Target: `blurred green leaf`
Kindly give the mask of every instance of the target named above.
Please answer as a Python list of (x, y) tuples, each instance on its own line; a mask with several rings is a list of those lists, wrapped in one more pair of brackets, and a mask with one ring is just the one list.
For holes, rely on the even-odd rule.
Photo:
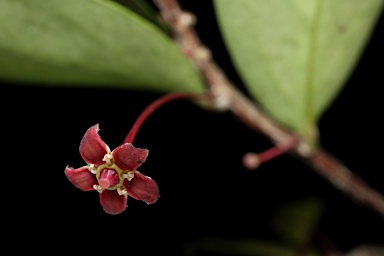
[(166, 26), (162, 23), (160, 21), (159, 16), (155, 9), (147, 2), (143, 0), (111, 0), (109, 1), (114, 1), (119, 3), (145, 18), (154, 24), (165, 30), (166, 30)]
[(278, 209), (272, 221), (272, 224), (275, 231), (283, 241), (296, 248), (301, 248), (309, 242), (313, 236), (323, 212), (323, 204), (321, 200), (315, 197), (311, 197), (294, 201), (287, 204)]
[(113, 86), (119, 88), (160, 91), (164, 92), (173, 91), (203, 92), (202, 80), (189, 60), (182, 55), (177, 47), (163, 32), (147, 21), (128, 9), (116, 3), (106, 0), (36, 0), (32, 1), (18, 0), (0, 0), (0, 78), (10, 80), (22, 82), (53, 85), (68, 85)]
[(185, 246), (185, 256), (194, 256), (199, 255), (199, 252), (209, 252), (214, 253), (218, 255), (225, 255), (248, 256), (299, 256), (297, 255), (306, 256), (316, 256), (311, 252), (300, 252), (300, 255), (297, 250), (280, 244), (268, 241), (247, 239), (223, 239), (217, 238), (205, 237), (198, 240)]
[(317, 134), (316, 123), (322, 113), (327, 107), (345, 82), (359, 58), (376, 21), (382, 9), (383, 0), (273, 0), (269, 1), (261, 0), (214, 0), (215, 8), (222, 33), (234, 63), (252, 95), (277, 121), (307, 138), (310, 142), (315, 143)]

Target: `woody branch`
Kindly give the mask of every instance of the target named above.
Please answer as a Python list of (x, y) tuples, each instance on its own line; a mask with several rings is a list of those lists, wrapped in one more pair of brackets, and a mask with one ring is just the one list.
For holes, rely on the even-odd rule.
[(250, 100), (241, 92), (237, 88), (227, 77), (214, 61), (209, 50), (201, 42), (193, 26), (196, 18), (190, 13), (184, 12), (181, 8), (177, 0), (154, 0), (160, 11), (162, 19), (169, 24), (172, 30), (174, 39), (182, 51), (195, 65), (205, 79), (212, 102), (213, 106), (220, 110), (228, 110), (238, 117), (242, 122), (258, 132), (266, 136), (276, 144), (285, 144), (294, 139), (298, 142), (289, 152), (303, 160), (319, 174), (358, 203), (362, 204), (384, 216), (384, 197), (372, 188), (352, 172), (340, 161), (321, 148), (311, 149), (305, 140), (279, 126), (259, 109), (255, 103)]

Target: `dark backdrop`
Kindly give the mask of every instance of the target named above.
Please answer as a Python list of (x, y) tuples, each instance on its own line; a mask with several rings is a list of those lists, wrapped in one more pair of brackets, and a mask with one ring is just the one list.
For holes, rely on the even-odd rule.
[[(97, 192), (83, 192), (73, 187), (63, 174), (66, 165), (77, 167), (85, 165), (78, 152), (80, 140), (87, 129), (96, 123), (100, 123), (100, 135), (112, 149), (120, 144), (136, 118), (144, 108), (161, 94), (118, 90), (58, 88), (17, 84), (10, 81), (1, 81), (1, 95), (3, 150), (3, 204), (2, 211), (10, 215), (8, 237), (25, 242), (30, 251), (62, 250), (130, 255), (180, 255), (184, 244), (205, 236), (228, 238), (273, 238), (270, 228), (271, 215), (277, 207), (292, 200), (314, 195), (324, 201), (325, 210), (319, 226), (322, 233), (340, 249), (347, 250), (359, 244), (384, 244), (384, 221), (375, 212), (359, 206), (298, 160), (288, 156), (279, 157), (253, 172), (246, 171), (241, 164), (243, 154), (250, 151), (262, 151), (271, 146), (269, 140), (251, 131), (230, 114), (209, 113), (187, 102), (174, 102), (160, 109), (146, 122), (135, 140), (134, 146), (148, 148), (150, 153), (146, 163), (139, 170), (152, 178), (159, 184), (161, 196), (156, 204), (147, 206), (145, 203), (129, 198), (127, 211), (117, 216), (108, 216), (99, 205)], [(319, 122), (321, 142), (328, 151), (335, 155), (373, 187), (384, 194), (384, 172), (382, 163), (383, 125), (381, 121), (383, 102), (380, 88), (383, 84), (383, 19), (381, 18), (360, 62), (341, 93)], [(182, 1), (186, 9), (193, 11), (198, 17), (197, 29), (206, 45), (212, 49), (214, 57), (237, 85), (243, 87), (231, 64), (218, 31), (210, 1)]]

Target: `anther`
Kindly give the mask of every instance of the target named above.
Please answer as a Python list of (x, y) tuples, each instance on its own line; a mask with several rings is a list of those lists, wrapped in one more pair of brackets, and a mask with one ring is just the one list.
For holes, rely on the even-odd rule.
[(118, 190), (117, 191), (119, 195), (128, 195), (128, 193), (126, 189), (121, 189), (120, 187), (116, 189)]
[(94, 164), (90, 164), (88, 167), (89, 171), (93, 174), (96, 174), (97, 173), (97, 169)]
[(123, 175), (123, 177), (127, 179), (129, 181), (131, 181), (134, 177), (134, 172), (128, 172), (128, 173)]
[(106, 162), (107, 165), (111, 165), (112, 164), (111, 159), (113, 159), (113, 156), (109, 153), (107, 154), (105, 154), (102, 160)]
[(103, 188), (98, 185), (93, 185), (93, 188), (100, 193), (103, 191)]

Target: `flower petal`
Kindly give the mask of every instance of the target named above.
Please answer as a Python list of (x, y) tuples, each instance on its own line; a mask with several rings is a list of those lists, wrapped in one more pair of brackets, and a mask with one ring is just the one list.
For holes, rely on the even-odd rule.
[(129, 196), (130, 196), (138, 200), (142, 200), (148, 204), (152, 204), (156, 202), (159, 196), (159, 189), (155, 181), (151, 178), (142, 174), (141, 173), (136, 171), (135, 174), (134, 178), (130, 181), (126, 187)]
[(86, 166), (75, 169), (67, 166), (65, 169), (65, 173), (69, 181), (75, 186), (80, 189), (84, 191), (89, 191), (94, 190), (93, 185), (97, 184), (97, 181), (95, 175), (90, 172), (88, 168)]
[(102, 140), (98, 134), (99, 128), (98, 129), (98, 124), (96, 124), (88, 129), (82, 139), (80, 145), (79, 150), (81, 155), (85, 162), (89, 163), (87, 164), (92, 164), (99, 165), (103, 164), (103, 158), (109, 151), (109, 149), (106, 143)]
[(122, 213), (126, 208), (127, 206), (127, 200), (126, 196), (123, 195), (119, 195), (116, 190), (103, 190), (101, 194), (100, 195), (100, 203), (103, 207), (103, 208), (106, 213), (114, 215)]
[(113, 155), (115, 162), (116, 165), (120, 168), (124, 170), (130, 170), (132, 171), (137, 169), (145, 161), (148, 155), (148, 150), (146, 149), (136, 148), (130, 143), (126, 143), (122, 145), (113, 150)]

